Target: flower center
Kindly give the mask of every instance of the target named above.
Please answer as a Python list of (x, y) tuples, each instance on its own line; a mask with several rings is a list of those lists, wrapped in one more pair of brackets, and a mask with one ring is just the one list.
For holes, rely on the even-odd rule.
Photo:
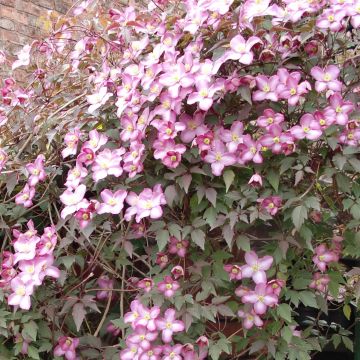
[(172, 290), (172, 284), (168, 284), (170, 283), (166, 284), (166, 289), (170, 290), (171, 288)]
[(145, 209), (151, 209), (153, 206), (153, 204), (151, 200), (147, 200), (145, 204)]
[(329, 73), (325, 73), (323, 77), (323, 80), (326, 81), (330, 81), (331, 79), (331, 75)]
[(199, 95), (204, 98), (206, 98), (208, 96), (208, 92), (207, 89), (203, 89), (199, 91)]
[(270, 88), (268, 84), (266, 84), (265, 86), (264, 84), (263, 91), (264, 92), (270, 92)]
[(167, 322), (166, 324), (166, 328), (169, 329), (171, 329), (172, 325), (170, 322)]
[(29, 199), (29, 195), (27, 194), (23, 194), (22, 197), (22, 199), (26, 201), (27, 200)]
[(215, 160), (217, 161), (221, 161), (222, 157), (221, 153), (217, 152), (215, 156)]
[(280, 142), (280, 138), (278, 137), (274, 137), (273, 139), (274, 143), (279, 143)]
[(270, 116), (267, 120), (268, 125), (269, 124), (272, 124), (274, 121), (275, 120), (271, 117)]
[(181, 242), (178, 242), (176, 245), (177, 248), (179, 249), (183, 248), (183, 246)]
[(146, 281), (145, 284), (146, 287), (151, 287), (151, 282), (150, 281)]
[(172, 351), (169, 355), (169, 356), (171, 359), (175, 357), (177, 355), (173, 352)]
[(165, 132), (167, 135), (171, 135), (172, 133), (172, 129), (168, 128), (165, 130)]
[(146, 313), (148, 314), (145, 314), (144, 319), (146, 320), (150, 320), (151, 318), (150, 314)]
[(276, 206), (272, 203), (273, 202), (269, 203), (268, 208), (271, 209), (272, 209)]
[(349, 133), (347, 137), (349, 140), (352, 140), (354, 137), (353, 133)]
[(209, 145), (210, 143), (210, 139), (209, 138), (205, 138), (203, 142), (205, 143), (203, 144)]
[(295, 95), (296, 93), (296, 89), (294, 88), (293, 87), (290, 91), (290, 95)]
[(85, 212), (82, 216), (82, 219), (86, 221), (87, 220), (89, 220), (89, 215), (86, 213)]
[(72, 339), (68, 338), (67, 339), (65, 342), (67, 346), (70, 346), (72, 343)]
[(332, 22), (335, 20), (334, 15), (329, 15), (328, 18), (329, 21)]
[(19, 286), (16, 290), (16, 295), (20, 296), (24, 296), (26, 293), (25, 287), (23, 286)]
[(32, 174), (36, 176), (39, 175), (40, 171), (38, 169), (34, 169), (32, 173)]
[(244, 52), (245, 50), (245, 45), (244, 44), (240, 44), (236, 47), (236, 51), (239, 52)]
[(234, 274), (238, 274), (239, 272), (240, 271), (236, 268), (232, 268), (232, 273)]
[(337, 106), (336, 109), (336, 113), (341, 113), (342, 112), (342, 108), (339, 106)]
[(260, 302), (264, 302), (264, 296), (260, 295), (258, 297), (258, 301)]
[(254, 272), (256, 272), (260, 270), (259, 266), (257, 263), (255, 264), (251, 267)]
[(303, 130), (306, 134), (307, 133), (310, 131), (310, 128), (308, 127), (304, 127)]
[(141, 341), (145, 340), (145, 335), (141, 335), (139, 336), (140, 340), (143, 340)]
[(319, 119), (321, 120), (319, 122), (321, 126), (324, 126), (326, 123), (327, 122), (323, 119)]
[(252, 154), (256, 154), (257, 149), (253, 146), (251, 148), (250, 146), (250, 151)]
[(237, 142), (239, 139), (238, 135), (234, 134), (232, 134), (232, 140), (235, 142)]
[(26, 271), (30, 274), (34, 273), (35, 268), (33, 267), (35, 266), (31, 265), (27, 267)]
[(114, 198), (112, 198), (108, 200), (107, 204), (111, 206), (113, 206), (117, 204), (117, 200)]

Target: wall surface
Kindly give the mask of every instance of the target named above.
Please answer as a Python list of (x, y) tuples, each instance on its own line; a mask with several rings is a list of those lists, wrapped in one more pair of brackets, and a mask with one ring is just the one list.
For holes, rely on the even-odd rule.
[(0, 49), (4, 49), (8, 53), (13, 54), (21, 48), (21, 46), (32, 41), (32, 39), (41, 35), (40, 23), (39, 18), (45, 15), (48, 10), (55, 10), (60, 13), (65, 13), (69, 8), (72, 2), (71, 0), (0, 0)]

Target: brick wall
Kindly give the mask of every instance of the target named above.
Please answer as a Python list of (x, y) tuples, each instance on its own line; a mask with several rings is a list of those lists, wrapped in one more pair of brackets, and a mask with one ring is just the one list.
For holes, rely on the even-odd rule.
[(0, 49), (4, 49), (7, 53), (14, 54), (23, 45), (32, 41), (32, 39), (41, 35), (41, 30), (39, 27), (39, 18), (45, 15), (48, 10), (55, 10), (60, 13), (65, 13), (69, 8), (73, 0), (0, 0)]

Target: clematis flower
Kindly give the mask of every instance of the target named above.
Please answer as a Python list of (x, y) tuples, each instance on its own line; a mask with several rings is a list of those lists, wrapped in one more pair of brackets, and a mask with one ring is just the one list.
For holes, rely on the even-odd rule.
[(191, 104), (198, 103), (199, 109), (206, 111), (210, 109), (213, 104), (214, 98), (215, 93), (223, 88), (224, 83), (220, 81), (214, 82), (216, 83), (211, 84), (209, 80), (203, 78), (199, 78), (195, 83), (197, 91), (190, 94), (188, 98), (187, 103), (191, 105)]
[(54, 350), (54, 355), (57, 356), (64, 356), (66, 360), (75, 360), (76, 358), (76, 348), (77, 348), (79, 344), (79, 340), (78, 338), (74, 338), (63, 336), (59, 338), (58, 343)]
[(81, 162), (77, 161), (75, 165), (72, 169), (69, 170), (65, 184), (67, 188), (75, 189), (79, 186), (81, 181), (87, 176), (88, 172), (85, 167), (82, 166)]
[(306, 138), (306, 139), (314, 141), (320, 138), (322, 134), (322, 131), (320, 126), (318, 122), (317, 122), (312, 114), (305, 114), (301, 117), (300, 121), (300, 125), (293, 126), (290, 130), (290, 133), (298, 140)]
[(233, 265), (227, 264), (229, 265), (224, 265), (224, 269), (229, 275), (230, 280), (241, 280), (242, 278), (242, 274), (241, 267), (237, 265)]
[(116, 149), (112, 151), (109, 149), (105, 149), (98, 154), (95, 159), (93, 165), (92, 163), (93, 178), (95, 182), (105, 178), (110, 175), (117, 177), (121, 176), (123, 172), (121, 165), (122, 156), (125, 152), (125, 149), (121, 148), (120, 149)]
[(164, 141), (158, 140), (154, 142), (153, 146), (155, 150), (154, 153), (154, 159), (161, 159), (163, 164), (169, 168), (176, 168), (180, 163), (181, 159), (181, 155), (186, 152), (186, 147), (182, 144), (176, 144), (173, 139), (169, 139)]
[(145, 278), (141, 280), (136, 284), (138, 288), (143, 289), (145, 293), (147, 293), (151, 291), (154, 285), (154, 283), (152, 279), (148, 278)]
[(278, 196), (271, 196), (263, 199), (259, 199), (258, 202), (260, 202), (261, 208), (265, 210), (271, 215), (274, 216), (278, 211), (281, 206), (282, 202), (282, 199)]
[(106, 144), (108, 140), (107, 136), (101, 133), (100, 133), (96, 130), (91, 130), (89, 133), (89, 140), (84, 143), (82, 147), (82, 149), (90, 149), (95, 153), (98, 149), (99, 151), (100, 147)]
[(173, 334), (177, 332), (181, 332), (185, 330), (185, 326), (183, 322), (184, 321), (176, 320), (176, 313), (174, 309), (167, 309), (164, 314), (164, 317), (159, 319), (155, 321), (156, 323), (157, 328), (161, 331), (162, 331), (162, 339), (164, 343), (170, 343), (172, 340)]
[(85, 96), (87, 100), (90, 105), (88, 109), (89, 114), (94, 114), (96, 110), (107, 102), (109, 98), (113, 96), (113, 94), (108, 92), (108, 90), (106, 86), (102, 86), (104, 87), (100, 87), (96, 93), (89, 95)]
[(229, 166), (236, 163), (236, 156), (228, 152), (223, 142), (215, 139), (212, 149), (208, 151), (207, 155), (204, 157), (204, 161), (211, 164), (212, 173), (216, 176), (220, 176), (224, 170), (225, 166)]
[(151, 345), (152, 342), (157, 339), (158, 335), (158, 331), (150, 331), (145, 327), (140, 325), (135, 328), (133, 333), (127, 338), (128, 343), (137, 345), (143, 350), (147, 351), (146, 350), (150, 349)]
[(187, 250), (187, 249), (189, 245), (189, 241), (185, 240), (180, 240), (173, 236), (171, 236), (170, 239), (169, 249), (168, 250), (170, 254), (175, 254), (180, 257), (185, 257)]
[(34, 187), (39, 181), (44, 181), (46, 177), (46, 174), (44, 170), (44, 163), (45, 159), (44, 155), (40, 154), (40, 156), (39, 154), (34, 162), (35, 163), (30, 163), (26, 165), (26, 168), (29, 174), (28, 183), (30, 187)]
[[(311, 85), (308, 81), (304, 81), (300, 83), (300, 79), (301, 75), (298, 73), (291, 73), (286, 78), (283, 85), (280, 85), (278, 89), (279, 95), (282, 99), (286, 99), (289, 105), (293, 106), (297, 105), (301, 97), (305, 94), (311, 89)], [(281, 69), (277, 72), (279, 73)]]
[(274, 154), (278, 154), (282, 152), (282, 144), (287, 143), (293, 140), (293, 138), (291, 134), (285, 133), (283, 132), (281, 127), (275, 124), (270, 126), (267, 130), (269, 131), (259, 139), (260, 144), (270, 149)]
[(244, 295), (241, 299), (243, 303), (248, 303), (253, 304), (253, 307), (255, 314), (260, 315), (265, 314), (268, 307), (272, 307), (278, 303), (278, 297), (273, 294), (266, 294), (266, 283), (258, 283), (256, 286), (254, 291), (250, 291), (249, 293)]
[(272, 76), (269, 78), (264, 75), (259, 75), (254, 79), (256, 80), (256, 84), (259, 90), (255, 91), (252, 96), (254, 101), (263, 101), (265, 100), (278, 101), (278, 97), (277, 88), (279, 84), (279, 77), (276, 75)]
[(185, 273), (183, 267), (182, 267), (178, 265), (174, 267), (173, 267), (171, 271), (172, 276), (173, 274), (174, 279), (178, 279), (183, 276), (184, 276)]
[(280, 279), (273, 279), (267, 283), (267, 285), (266, 289), (267, 293), (274, 294), (279, 297), (282, 289), (285, 285), (285, 281)]
[(14, 292), (9, 295), (7, 300), (9, 305), (15, 306), (19, 306), (22, 310), (29, 310), (31, 305), (31, 300), (30, 296), (33, 294), (34, 288), (34, 283), (31, 281), (23, 281), (20, 275), (11, 280), (11, 290)]
[(338, 258), (335, 253), (331, 251), (327, 248), (326, 244), (319, 244), (315, 249), (315, 254), (312, 260), (321, 272), (327, 271), (326, 270), (329, 263), (334, 262), (338, 260)]
[(317, 92), (322, 92), (326, 90), (331, 90), (335, 92), (341, 91), (342, 87), (342, 83), (337, 79), (340, 73), (340, 71), (338, 67), (334, 65), (330, 65), (322, 69), (317, 66), (313, 67), (310, 72), (312, 77), (316, 80), (315, 84), (315, 88)]
[(64, 141), (67, 147), (63, 149), (61, 153), (63, 158), (65, 159), (67, 157), (71, 155), (75, 155), (77, 151), (77, 147), (81, 134), (80, 130), (77, 128), (67, 133), (64, 138)]
[(180, 287), (180, 285), (177, 281), (172, 279), (171, 276), (166, 276), (165, 275), (164, 280), (165, 281), (159, 282), (157, 286), (159, 291), (166, 297), (168, 298), (172, 297), (175, 293)]
[(248, 330), (255, 326), (259, 328), (261, 328), (263, 325), (264, 324), (262, 320), (256, 313), (254, 310), (249, 311), (251, 312), (246, 312), (242, 310), (239, 310), (238, 313), (237, 313), (240, 318), (242, 318), (243, 327)]
[(252, 160), (255, 163), (262, 163), (263, 159), (260, 151), (262, 147), (260, 143), (256, 142), (252, 139), (250, 135), (247, 134), (243, 136), (243, 142), (244, 146), (241, 152), (240, 158), (243, 163), (246, 163)]
[(124, 202), (127, 195), (127, 191), (121, 189), (114, 192), (114, 193), (107, 189), (104, 189), (100, 194), (101, 197), (103, 201), (97, 210), (97, 213), (100, 214), (108, 213), (115, 214), (119, 214), (123, 208), (124, 206)]
[(242, 143), (243, 139), (243, 123), (240, 121), (235, 121), (232, 125), (229, 131), (224, 129), (220, 132), (220, 139), (225, 142), (226, 145), (230, 153), (234, 153), (238, 150), (238, 145)]
[(184, 130), (180, 133), (180, 138), (182, 142), (187, 143), (191, 142), (196, 136), (201, 135), (207, 132), (208, 130), (205, 124), (204, 123), (204, 113), (199, 111), (198, 111), (194, 113), (193, 117), (185, 113), (180, 116), (179, 121), (181, 123), (184, 125)]
[(166, 267), (169, 262), (169, 259), (167, 255), (161, 252), (159, 252), (158, 254), (157, 252), (156, 262), (160, 267), (160, 269), (162, 269)]
[(151, 348), (139, 355), (139, 360), (161, 360), (160, 354), (161, 355), (162, 353), (162, 347), (160, 346), (153, 346)]
[(109, 298), (110, 293), (110, 289), (113, 289), (114, 282), (112, 278), (111, 280), (108, 276), (104, 275), (104, 276), (99, 277), (97, 281), (97, 284), (101, 290), (97, 291), (96, 296), (97, 299), (101, 300), (105, 300)]
[(136, 319), (134, 323), (134, 329), (138, 326), (142, 326), (146, 327), (149, 331), (154, 331), (157, 329), (156, 322), (160, 314), (160, 309), (158, 306), (154, 306), (150, 309), (146, 307), (139, 303), (136, 309), (138, 313), (138, 317)]
[(321, 29), (329, 29), (333, 32), (337, 32), (338, 31), (345, 25), (343, 20), (346, 15), (346, 10), (341, 8), (336, 10), (334, 9), (336, 8), (329, 8), (324, 10), (322, 14), (317, 18), (316, 25), (318, 27)]
[(65, 205), (65, 208), (61, 211), (61, 215), (62, 219), (65, 219), (68, 215), (72, 214), (78, 210), (82, 208), (86, 207), (86, 205), (84, 201), (84, 196), (86, 191), (86, 187), (84, 184), (80, 184), (75, 190), (69, 189), (65, 190), (63, 194), (60, 197), (61, 202)]
[(182, 355), (181, 357), (182, 349), (182, 344), (177, 344), (173, 346), (167, 345), (166, 344), (163, 348), (163, 352), (164, 356), (163, 355), (162, 360), (182, 360)]
[(354, 104), (350, 101), (344, 101), (342, 97), (339, 93), (336, 93), (329, 97), (330, 106), (325, 109), (324, 113), (326, 116), (335, 118), (337, 124), (340, 125), (345, 125), (348, 123), (349, 119), (349, 115), (354, 109)]
[(139, 308), (141, 305), (141, 303), (137, 300), (133, 300), (130, 304), (130, 311), (124, 314), (124, 323), (130, 323), (133, 329), (135, 328), (135, 322), (139, 317)]
[(15, 198), (15, 203), (18, 205), (22, 205), (26, 208), (28, 208), (32, 206), (33, 205), (32, 200), (34, 198), (35, 194), (35, 188), (30, 186), (28, 185), (30, 184), (26, 184), (22, 190), (22, 191), (17, 194)]
[(268, 109), (264, 110), (263, 115), (258, 118), (257, 121), (257, 125), (266, 129), (273, 125), (281, 125), (284, 121), (284, 115), (280, 113), (275, 113), (275, 111), (271, 109)]
[(309, 286), (310, 288), (318, 290), (319, 292), (326, 293), (327, 291), (328, 285), (330, 281), (330, 277), (327, 275), (318, 272), (313, 275), (313, 279)]
[(252, 175), (252, 176), (249, 181), (248, 184), (253, 187), (261, 187), (263, 185), (262, 180), (262, 179), (261, 175), (260, 175), (256, 173), (257, 174)]
[(267, 280), (265, 271), (270, 269), (274, 259), (270, 256), (265, 256), (259, 259), (257, 255), (254, 251), (250, 251), (245, 254), (245, 258), (246, 264), (241, 267), (242, 278), (252, 278), (255, 283), (258, 284), (262, 283), (266, 283)]

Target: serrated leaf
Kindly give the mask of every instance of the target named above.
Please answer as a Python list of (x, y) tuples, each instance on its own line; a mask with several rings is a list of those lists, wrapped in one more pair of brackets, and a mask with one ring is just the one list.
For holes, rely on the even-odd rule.
[(205, 191), (205, 196), (208, 201), (212, 204), (214, 208), (216, 207), (216, 203), (217, 193), (215, 189), (211, 188), (207, 188)]
[(225, 240), (229, 248), (231, 249), (233, 244), (234, 232), (232, 228), (231, 228), (229, 224), (225, 224), (227, 225), (223, 226), (222, 233)]
[(278, 190), (280, 178), (280, 174), (279, 171), (270, 170), (266, 178), (271, 185), (277, 193)]
[(303, 224), (305, 220), (306, 218), (307, 220), (307, 208), (305, 207), (306, 206), (300, 205), (293, 210), (292, 215), (292, 220), (295, 227), (299, 230)]
[(158, 244), (159, 251), (161, 251), (165, 248), (168, 243), (170, 236), (169, 231), (165, 229), (161, 229), (163, 230), (158, 230), (156, 236), (157, 246)]
[(23, 331), (23, 336), (24, 338), (29, 340), (36, 341), (38, 328), (37, 324), (33, 321), (27, 322), (29, 323), (24, 324)]
[(225, 170), (223, 174), (223, 178), (226, 186), (226, 193), (227, 193), (229, 189), (235, 178), (235, 172), (234, 174), (233, 170), (227, 169), (229, 170)]
[(79, 302), (74, 305), (72, 312), (72, 316), (76, 326), (77, 330), (78, 331), (79, 331), (86, 314), (86, 310), (85, 309), (84, 304)]
[(193, 242), (197, 245), (203, 250), (204, 250), (205, 246), (205, 233), (200, 229), (196, 229), (191, 232), (191, 238)]
[(344, 304), (343, 311), (343, 312), (345, 316), (348, 320), (350, 320), (351, 314), (351, 309), (350, 305), (346, 304), (345, 306)]
[(289, 323), (291, 323), (292, 320), (291, 315), (292, 310), (290, 306), (288, 304), (282, 303), (284, 304), (280, 304), (277, 308), (277, 313), (278, 315)]

